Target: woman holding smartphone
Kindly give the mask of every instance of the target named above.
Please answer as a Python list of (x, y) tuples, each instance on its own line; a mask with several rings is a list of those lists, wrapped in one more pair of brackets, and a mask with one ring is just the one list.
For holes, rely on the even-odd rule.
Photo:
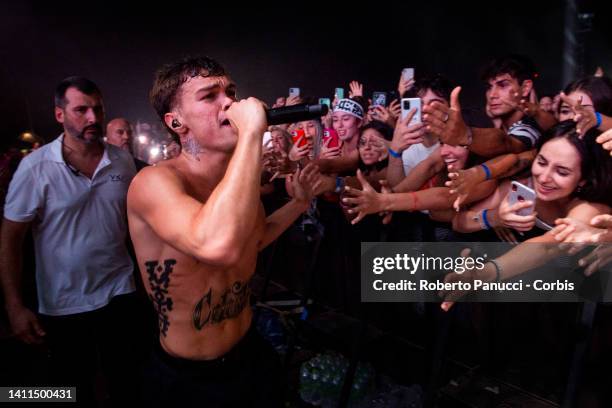
[[(532, 165), (532, 175), (529, 180), (522, 180), (532, 185), (536, 195), (535, 203), (526, 201), (509, 206), (505, 197), (510, 189), (510, 183), (503, 183), (493, 196), (479, 204), (483, 210), (475, 208), (457, 215), (457, 224), (464, 228), (473, 230), (501, 225), (520, 231), (529, 231), (540, 223), (536, 236), (517, 246), (503, 255), (486, 263), (483, 269), (469, 271), (462, 276), (455, 273), (447, 274), (446, 282), (482, 280), (487, 281), (498, 281), (507, 279), (536, 268), (563, 254), (558, 245), (524, 245), (528, 243), (556, 244), (555, 231), (545, 225), (555, 225), (555, 220), (566, 217), (588, 224), (594, 217), (603, 214), (609, 214), (612, 201), (612, 161), (595, 141), (599, 132), (591, 130), (582, 137), (576, 130), (576, 123), (572, 121), (564, 121), (552, 128), (539, 142), (538, 153)], [(517, 211), (532, 206), (535, 210), (531, 215), (518, 216)], [(447, 297), (441, 307), (448, 311), (456, 297)], [(483, 217), (474, 215), (486, 209), (497, 209), (489, 219), (488, 213)]]
[[(596, 131), (590, 132), (583, 138), (576, 132), (576, 124), (569, 120), (557, 125), (540, 139), (537, 155), (531, 166), (531, 177), (517, 180), (535, 192), (535, 197), (513, 191), (511, 180), (504, 181), (490, 197), (455, 215), (453, 225), (456, 230), (462, 232), (472, 232), (484, 229), (501, 228), (511, 229), (523, 233), (529, 232), (529, 236), (538, 236), (552, 229), (557, 218), (569, 217), (590, 220), (585, 218), (609, 212), (608, 205), (612, 204), (610, 190), (606, 191), (605, 186), (611, 187), (610, 176), (605, 169), (610, 167), (610, 162), (599, 145), (594, 142)], [(509, 241), (516, 242), (516, 235), (507, 232), (500, 234)], [(519, 200), (512, 204), (510, 199), (511, 195), (524, 197), (524, 201)]]

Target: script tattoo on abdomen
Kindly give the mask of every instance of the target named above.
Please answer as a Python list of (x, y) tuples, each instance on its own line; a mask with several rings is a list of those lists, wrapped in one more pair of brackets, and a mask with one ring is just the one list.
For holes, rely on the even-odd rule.
[(173, 259), (168, 259), (163, 261), (163, 268), (158, 261), (147, 261), (145, 264), (152, 293), (149, 296), (153, 303), (154, 308), (157, 313), (160, 331), (166, 338), (168, 329), (170, 324), (168, 316), (168, 312), (173, 309), (173, 303), (172, 298), (168, 296), (168, 287), (170, 280), (170, 274), (177, 261)]
[(246, 282), (237, 281), (232, 284), (231, 288), (226, 289), (220, 297), (218, 302), (212, 306), (213, 296), (212, 288), (201, 298), (194, 308), (193, 317), (193, 321), (194, 327), (198, 330), (202, 330), (206, 324), (216, 324), (228, 319), (237, 317), (248, 304), (250, 294), (250, 290)]

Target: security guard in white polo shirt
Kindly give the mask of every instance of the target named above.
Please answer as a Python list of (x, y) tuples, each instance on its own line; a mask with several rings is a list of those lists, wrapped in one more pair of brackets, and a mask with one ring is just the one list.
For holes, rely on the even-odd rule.
[[(70, 77), (59, 83), (55, 96), (55, 117), (65, 130), (57, 139), (30, 154), (22, 160), (10, 184), (5, 206), (1, 235), (0, 261), (6, 306), (12, 329), (16, 336), (28, 344), (44, 343), (50, 348), (52, 380), (63, 386), (77, 386), (77, 404), (84, 406), (94, 406), (94, 383), (97, 362), (101, 361), (111, 399), (129, 401), (137, 366), (134, 360), (142, 346), (137, 344), (140, 333), (134, 333), (138, 320), (133, 269), (133, 265), (126, 247), (126, 200), (128, 187), (137, 170), (129, 153), (102, 141), (104, 109), (101, 93), (94, 83), (82, 77)], [(21, 258), (24, 235), (31, 226), (34, 238), (39, 315), (34, 313), (23, 304), (21, 285)]]

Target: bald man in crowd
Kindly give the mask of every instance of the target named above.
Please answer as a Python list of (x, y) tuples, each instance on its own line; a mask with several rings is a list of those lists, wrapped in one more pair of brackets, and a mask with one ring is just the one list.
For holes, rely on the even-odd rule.
[[(106, 140), (108, 144), (111, 144), (129, 152), (133, 156), (133, 151), (132, 147), (133, 139), (133, 131), (130, 122), (124, 118), (116, 118), (110, 121), (109, 121), (106, 127)], [(136, 166), (137, 171), (148, 165), (146, 162), (142, 161), (135, 157), (134, 158), (134, 162)]]

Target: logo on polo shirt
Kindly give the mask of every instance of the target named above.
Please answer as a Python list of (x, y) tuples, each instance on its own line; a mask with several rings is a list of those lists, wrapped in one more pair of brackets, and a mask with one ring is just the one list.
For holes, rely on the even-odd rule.
[(120, 182), (124, 181), (124, 176), (120, 174), (110, 174), (111, 181), (114, 182)]

